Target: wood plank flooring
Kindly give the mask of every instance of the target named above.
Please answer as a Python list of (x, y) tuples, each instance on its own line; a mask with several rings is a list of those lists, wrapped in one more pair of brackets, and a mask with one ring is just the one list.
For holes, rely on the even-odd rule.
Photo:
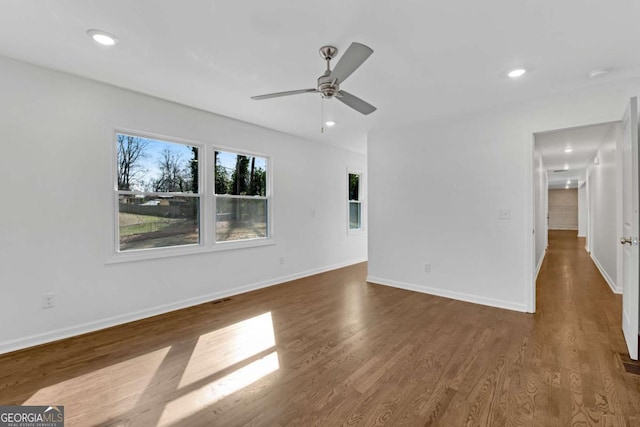
[(549, 250), (538, 280), (538, 312), (534, 315), (512, 312), (366, 283), (366, 263), (241, 295), (220, 303), (210, 303), (0, 357), (0, 404), (64, 404), (68, 426), (339, 426), (416, 426), (640, 426), (640, 377), (624, 371), (620, 354), (626, 351), (621, 330), (621, 298), (611, 292), (573, 232), (551, 232)]

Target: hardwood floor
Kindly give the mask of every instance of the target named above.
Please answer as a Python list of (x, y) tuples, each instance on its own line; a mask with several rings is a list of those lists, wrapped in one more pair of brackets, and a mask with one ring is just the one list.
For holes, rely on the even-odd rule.
[(64, 404), (68, 426), (240, 426), (315, 425), (566, 426), (640, 426), (640, 376), (625, 373), (619, 355), (627, 350), (621, 333), (621, 296), (613, 295), (573, 232), (553, 232), (538, 283), (538, 312), (534, 315), (512, 312), (366, 283), (366, 263), (234, 297), (227, 301), (203, 305), (0, 357), (0, 404)]

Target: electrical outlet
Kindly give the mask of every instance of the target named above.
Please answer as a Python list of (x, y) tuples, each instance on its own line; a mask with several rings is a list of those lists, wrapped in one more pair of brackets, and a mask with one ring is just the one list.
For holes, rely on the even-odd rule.
[(42, 297), (42, 308), (51, 308), (55, 306), (55, 294), (51, 293), (47, 294), (43, 294)]
[(285, 263), (285, 257), (280, 257), (279, 260), (280, 265), (284, 265)]
[(430, 273), (431, 269), (431, 265), (429, 264), (424, 264), (424, 269), (425, 273)]
[(498, 219), (506, 220), (510, 219), (510, 209), (499, 209), (498, 212)]

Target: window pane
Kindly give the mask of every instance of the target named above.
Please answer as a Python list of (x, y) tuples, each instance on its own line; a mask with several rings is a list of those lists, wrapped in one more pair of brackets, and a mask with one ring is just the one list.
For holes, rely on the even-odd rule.
[(119, 247), (121, 251), (125, 251), (137, 249), (154, 248), (195, 244), (199, 244), (199, 197), (165, 197), (134, 195), (119, 195)]
[(349, 177), (349, 200), (359, 200), (359, 177), (361, 177), (357, 174), (351, 174), (350, 172)]
[(216, 197), (216, 241), (220, 242), (261, 238), (266, 238), (268, 234), (267, 225), (267, 216), (268, 208), (267, 199)]
[(357, 202), (349, 202), (349, 229), (361, 229), (361, 203)]
[(176, 143), (122, 134), (116, 134), (118, 173), (118, 190), (127, 191), (168, 192), (179, 192), (198, 193), (198, 148)]
[(219, 151), (215, 151), (215, 194), (258, 196), (266, 196), (266, 189), (267, 159), (249, 155), (242, 155), (234, 153)]

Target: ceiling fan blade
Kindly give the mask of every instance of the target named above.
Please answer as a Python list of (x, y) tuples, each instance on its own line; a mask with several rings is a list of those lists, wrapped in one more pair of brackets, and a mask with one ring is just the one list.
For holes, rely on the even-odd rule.
[(377, 108), (363, 100), (341, 89), (335, 97), (335, 98), (352, 108), (365, 115), (367, 115), (377, 110)]
[(260, 100), (278, 97), (293, 95), (305, 93), (310, 93), (317, 92), (317, 90), (315, 89), (304, 89), (300, 90), (297, 90), (282, 92), (268, 94), (256, 96), (252, 96), (251, 99), (256, 100)]
[(367, 46), (356, 42), (353, 42), (341, 57), (331, 73), (331, 78), (337, 80), (338, 84), (343, 83), (373, 52), (373, 50)]

